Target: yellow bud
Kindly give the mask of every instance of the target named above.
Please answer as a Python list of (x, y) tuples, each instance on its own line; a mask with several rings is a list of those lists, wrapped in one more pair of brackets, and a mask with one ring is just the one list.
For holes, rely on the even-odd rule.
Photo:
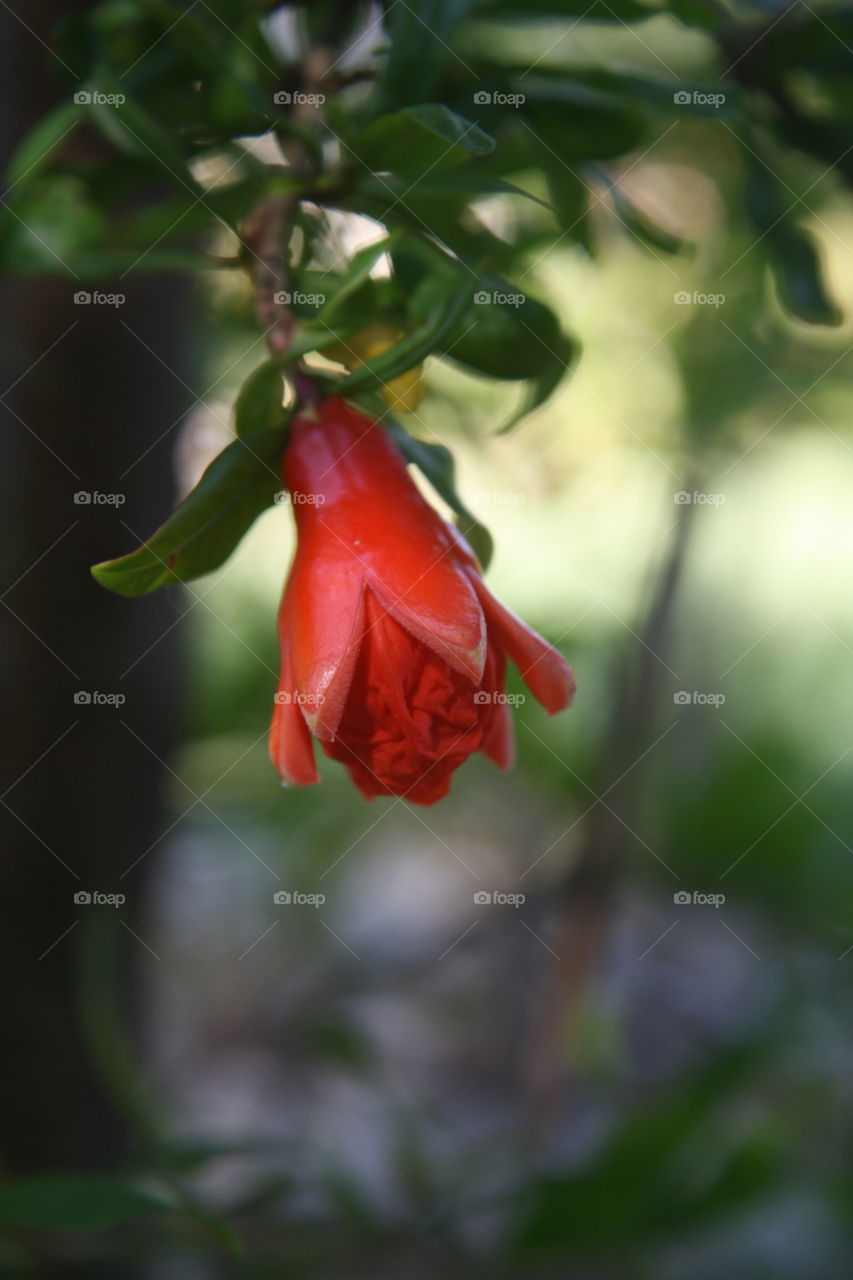
[[(389, 324), (377, 322), (368, 325), (350, 338), (344, 346), (334, 348), (326, 354), (334, 353), (333, 357), (352, 370), (380, 355), (404, 336), (402, 332)], [(382, 386), (383, 397), (391, 408), (401, 412), (414, 412), (423, 395), (423, 365), (417, 365)]]

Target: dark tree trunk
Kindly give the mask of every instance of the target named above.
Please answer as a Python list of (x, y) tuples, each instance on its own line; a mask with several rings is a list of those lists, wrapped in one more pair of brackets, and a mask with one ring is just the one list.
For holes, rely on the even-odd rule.
[[(118, 980), (131, 1029), (142, 974), (158, 962), (133, 935), (146, 940), (145, 890), (160, 848), (156, 846), (123, 881), (121, 874), (155, 842), (163, 827), (161, 787), (173, 737), (180, 689), (175, 621), (182, 603), (168, 594), (131, 602), (105, 592), (89, 576), (89, 565), (132, 548), (132, 534), (148, 534), (170, 508), (175, 421), (193, 399), (176, 374), (183, 376), (183, 289), (174, 281), (133, 277), (96, 286), (128, 295), (121, 308), (74, 304), (75, 290), (94, 287), (61, 270), (56, 277), (7, 278), (0, 287), (3, 342), (0, 346), (0, 517), (6, 525), (0, 554), (2, 737), (0, 905), (0, 981), (4, 987), (0, 1149), (3, 1173), (103, 1167), (119, 1159), (131, 1141), (108, 1088), (94, 1065), (82, 1024), (75, 954), (91, 925), (114, 908), (78, 905), (73, 896), (80, 891), (126, 894), (117, 925), (118, 953), (95, 964), (92, 998)], [(56, 18), (87, 6), (55, 0), (11, 0), (22, 20), (0, 8), (0, 79), (4, 100), (0, 120), (0, 159), (4, 162), (27, 127), (73, 87), (62, 83), (34, 31), (50, 44)], [(75, 701), (77, 692), (124, 695), (123, 707)], [(125, 495), (122, 505), (74, 502), (77, 492)]]

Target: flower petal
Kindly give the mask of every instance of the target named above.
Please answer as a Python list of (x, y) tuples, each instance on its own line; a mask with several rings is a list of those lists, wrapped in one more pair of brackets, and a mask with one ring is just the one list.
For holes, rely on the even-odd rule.
[(295, 683), (302, 700), (302, 712), (312, 733), (323, 741), (334, 736), (347, 698), (364, 632), (364, 581), (354, 572), (350, 561), (327, 555), (303, 556), (298, 552), (282, 605), (282, 626), (287, 635)]
[(430, 645), (424, 644), (393, 616), (372, 590), (365, 591), (366, 629), (346, 706), (333, 740), (322, 743), (325, 754), (344, 763), (363, 795), (396, 795), (421, 804), (432, 804), (448, 793), (452, 774), (482, 743), (483, 712), (493, 708), (480, 706), (469, 674), (459, 672)]
[(513, 719), (509, 703), (501, 700), (504, 691), (506, 671), (506, 659), (503, 649), (493, 640), (489, 647), (482, 689), (492, 695), (493, 702), (483, 709), (485, 713), (482, 717), (482, 739), (481, 750), (502, 770), (508, 770), (514, 762), (515, 750)]
[(298, 703), (288, 647), (285, 643), (282, 654), (281, 676), (274, 707), (269, 739), (269, 752), (273, 765), (286, 784), (298, 786), (315, 784), (321, 781), (316, 769), (310, 731)]
[(482, 608), (468, 578), (450, 561), (446, 564), (434, 564), (426, 569), (419, 580), (406, 585), (401, 574), (392, 572), (384, 567), (379, 581), (375, 574), (371, 575), (371, 587), (388, 612), (419, 640), (437, 653), (475, 685), (479, 684), (483, 674), (486, 652), (486, 626)]
[(420, 493), (396, 444), (384, 429), (338, 398), (323, 403), (313, 415), (304, 412), (293, 424), (291, 442), (285, 455), (285, 478), (291, 492), (313, 500), (294, 503), (300, 546), (310, 542), (313, 558), (350, 563), (340, 573), (365, 577), (393, 617), (475, 683), (481, 680), (485, 655), (485, 620), (467, 572), (475, 563), (466, 544)]
[(515, 664), (525, 684), (549, 714), (555, 714), (570, 705), (577, 686), (571, 669), (560, 653), (492, 595), (481, 579), (472, 574), (472, 579), (487, 620), (490, 638), (494, 637)]
[(509, 705), (504, 703), (495, 707), (483, 737), (482, 751), (499, 769), (506, 771), (513, 766), (515, 758), (515, 745), (513, 719)]

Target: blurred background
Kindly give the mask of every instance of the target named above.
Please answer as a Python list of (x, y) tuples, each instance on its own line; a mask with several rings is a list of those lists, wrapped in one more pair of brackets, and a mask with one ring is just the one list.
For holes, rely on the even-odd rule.
[[(788, 147), (778, 169), (817, 251), (832, 326), (793, 315), (745, 205), (746, 167), (739, 125), (671, 107), (640, 144), (590, 178), (583, 231), (561, 232), (548, 208), (494, 194), (476, 203), (483, 224), (517, 249), (513, 283), (550, 304), (581, 347), (572, 377), (513, 433), (496, 435), (519, 391), (433, 357), (410, 431), (454, 449), (461, 495), (496, 539), (489, 586), (571, 660), (580, 686), (573, 710), (550, 721), (531, 699), (517, 706), (518, 764), (507, 776), (476, 756), (457, 774), (450, 799), (433, 809), (357, 797), (342, 767), (323, 758), (321, 788), (283, 791), (267, 759), (265, 738), (277, 673), (275, 611), (294, 542), (289, 508), (270, 507), (216, 574), (138, 601), (108, 595), (87, 569), (151, 532), (229, 439), (233, 398), (264, 352), (241, 273), (132, 276), (120, 308), (74, 306), (71, 281), (41, 269), (3, 281), (3, 407), (4, 859), (1, 900), (5, 1030), (0, 1209), (2, 1274), (200, 1280), (216, 1277), (496, 1276), (711, 1280), (847, 1276), (853, 1199), (850, 1165), (853, 951), (851, 593), (853, 206), (833, 166)], [(453, 47), (486, 56), (655, 77), (666, 67), (707, 86), (724, 72), (707, 35), (665, 12), (633, 24), (570, 17), (503, 22), (486, 14)], [(5, 18), (3, 150), (59, 97), (43, 45), (62, 5), (39, 3)], [(29, 234), (63, 257), (67, 207), (32, 223)], [(366, 216), (340, 213), (339, 233), (355, 245), (382, 234)], [(78, 490), (123, 497), (75, 505)], [(632, 215), (605, 196), (616, 179)]]

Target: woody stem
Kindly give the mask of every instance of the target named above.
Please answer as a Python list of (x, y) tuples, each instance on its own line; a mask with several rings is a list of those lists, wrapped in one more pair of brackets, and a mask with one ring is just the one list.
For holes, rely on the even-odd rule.
[(289, 275), (286, 259), (288, 230), (295, 205), (295, 196), (289, 195), (266, 195), (259, 203), (244, 230), (243, 239), (254, 258), (255, 308), (259, 322), (265, 330), (269, 349), (273, 357), (282, 355), (289, 347), (293, 333), (294, 319), (287, 302)]

